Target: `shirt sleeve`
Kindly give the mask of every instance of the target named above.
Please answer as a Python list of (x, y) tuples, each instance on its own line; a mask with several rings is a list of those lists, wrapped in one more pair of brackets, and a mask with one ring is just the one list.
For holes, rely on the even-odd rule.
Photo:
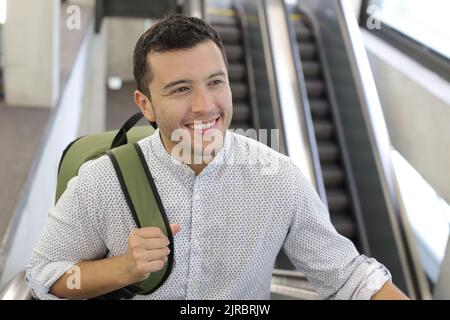
[(340, 299), (344, 300), (355, 299), (370, 299), (391, 277), (389, 271), (381, 264), (374, 259), (359, 254), (352, 242), (338, 233), (330, 221), (329, 212), (312, 186), (302, 175), (294, 184), (294, 211), (293, 220), (283, 246), (284, 250), (291, 261), (298, 270), (304, 273), (322, 299)]
[(50, 210), (46, 227), (26, 266), (26, 280), (32, 291), (33, 298), (42, 299), (59, 299), (48, 292), (53, 283), (57, 280), (75, 264), (80, 261), (94, 260), (106, 257), (107, 249), (99, 233), (100, 225), (100, 220), (98, 216), (99, 209), (97, 193), (99, 189), (95, 181), (95, 176), (87, 161), (79, 170), (79, 175), (69, 181), (67, 188), (54, 208)]

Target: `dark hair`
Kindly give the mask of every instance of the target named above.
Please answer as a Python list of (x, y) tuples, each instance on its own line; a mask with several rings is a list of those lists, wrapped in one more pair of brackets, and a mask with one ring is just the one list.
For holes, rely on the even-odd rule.
[(178, 14), (170, 14), (147, 30), (138, 40), (135, 47), (133, 60), (134, 76), (138, 90), (145, 94), (150, 98), (150, 92), (148, 92), (148, 85), (152, 80), (152, 73), (150, 65), (147, 62), (147, 54), (155, 52), (165, 52), (180, 49), (188, 49), (208, 40), (213, 41), (221, 51), (225, 64), (228, 69), (228, 65), (223, 45), (220, 37), (215, 29), (210, 25), (201, 19)]

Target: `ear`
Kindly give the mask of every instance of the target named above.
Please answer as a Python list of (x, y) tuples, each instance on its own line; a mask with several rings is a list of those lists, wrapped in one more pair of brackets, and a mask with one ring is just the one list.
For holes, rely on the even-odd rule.
[(146, 119), (151, 122), (156, 122), (156, 118), (153, 110), (153, 106), (151, 102), (149, 98), (146, 98), (148, 97), (138, 90), (137, 89), (134, 93), (134, 100), (136, 104), (140, 109)]

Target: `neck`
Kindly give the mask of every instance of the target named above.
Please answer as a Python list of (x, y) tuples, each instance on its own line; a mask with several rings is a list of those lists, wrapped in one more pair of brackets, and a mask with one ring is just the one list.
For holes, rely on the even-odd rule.
[(194, 172), (197, 177), (207, 165), (207, 163), (203, 163), (201, 164), (187, 164)]
[[(210, 162), (205, 162), (203, 158), (201, 163), (195, 163), (195, 159), (196, 159), (195, 155), (192, 153), (188, 156), (190, 161), (186, 161), (188, 157), (181, 157), (177, 154), (172, 154), (172, 149), (173, 151), (174, 146), (170, 141), (166, 141), (164, 136), (160, 133), (160, 139), (162, 143), (164, 148), (169, 155), (174, 158), (190, 167), (194, 172), (197, 177), (208, 164)], [(212, 161), (212, 159), (209, 160)]]

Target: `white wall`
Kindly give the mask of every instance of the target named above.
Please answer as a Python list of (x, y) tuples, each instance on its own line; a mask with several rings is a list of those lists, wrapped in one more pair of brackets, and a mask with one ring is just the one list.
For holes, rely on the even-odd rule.
[(54, 106), (59, 94), (59, 84), (60, 68), (59, 63), (60, 45), (60, 0), (16, 0), (8, 1), (7, 12), (7, 20), (3, 30), (2, 45), (4, 57), (4, 86), (6, 103), (11, 106), (31, 106), (50, 107)]
[(379, 94), (388, 128), (393, 145), (403, 156), (448, 203), (450, 203), (450, 176), (449, 172), (450, 156), (450, 83), (424, 67), (401, 52), (372, 35), (367, 31), (363, 31), (363, 37), (365, 41), (371, 66)]
[(149, 26), (149, 20), (130, 18), (123, 18), (109, 17), (103, 20), (107, 21), (106, 26), (104, 22), (101, 28), (106, 27), (108, 30), (107, 53), (108, 51), (108, 76), (116, 76), (121, 77), (123, 81), (133, 81), (133, 53), (135, 45), (141, 35)]

